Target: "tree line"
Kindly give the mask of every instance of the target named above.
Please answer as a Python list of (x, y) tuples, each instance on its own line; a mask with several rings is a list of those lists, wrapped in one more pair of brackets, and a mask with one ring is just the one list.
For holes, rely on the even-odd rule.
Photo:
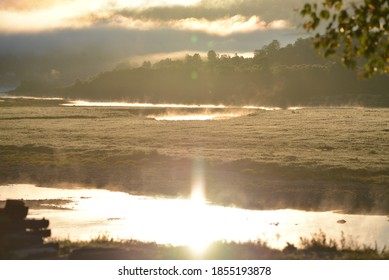
[(62, 96), (68, 98), (79, 98), (91, 100), (123, 100), (135, 102), (201, 103), (228, 104), (252, 104), (277, 106), (310, 105), (346, 105), (389, 106), (389, 77), (385, 75), (377, 75), (368, 80), (360, 78), (354, 72), (344, 68), (336, 58), (326, 59), (319, 56), (313, 48), (310, 39), (299, 39), (294, 43), (281, 48), (279, 41), (275, 40), (261, 48), (254, 51), (253, 57), (219, 54), (213, 50), (208, 51), (207, 57), (201, 57), (198, 53), (187, 55), (182, 59), (166, 58), (154, 63), (147, 61), (143, 62), (142, 66), (115, 70), (104, 72), (88, 80), (76, 80), (74, 84), (69, 87), (52, 89), (36, 82), (25, 82), (17, 89), (18, 93), (40, 94)]

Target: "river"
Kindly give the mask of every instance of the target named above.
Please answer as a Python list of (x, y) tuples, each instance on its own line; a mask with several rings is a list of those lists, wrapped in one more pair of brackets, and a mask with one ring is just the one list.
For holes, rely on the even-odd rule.
[(340, 213), (336, 211), (318, 212), (312, 212), (288, 209), (270, 210), (251, 210), (214, 205), (206, 201), (184, 198), (173, 198), (138, 196), (125, 193), (99, 189), (65, 189), (38, 187), (30, 184), (0, 185), (0, 200), (11, 199), (24, 199), (30, 206), (28, 218), (44, 218), (49, 219), (53, 238), (60, 239), (69, 239), (73, 241), (102, 237), (107, 237), (117, 239), (131, 239), (161, 244), (186, 245), (195, 248), (203, 248), (213, 241), (223, 240), (240, 242), (261, 240), (266, 242), (271, 247), (280, 249), (285, 247), (287, 242), (300, 246), (300, 238), (311, 238), (314, 233), (324, 232), (326, 236), (339, 242), (344, 238), (349, 246), (353, 243), (381, 248), (389, 245), (389, 218), (384, 215), (354, 215)]

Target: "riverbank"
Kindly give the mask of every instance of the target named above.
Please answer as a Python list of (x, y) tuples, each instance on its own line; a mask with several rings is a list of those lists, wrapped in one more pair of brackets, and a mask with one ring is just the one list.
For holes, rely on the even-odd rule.
[(177, 246), (159, 245), (155, 243), (144, 243), (132, 240), (114, 240), (104, 236), (98, 238), (87, 242), (71, 242), (68, 240), (59, 240), (60, 249), (59, 254), (61, 259), (126, 259), (149, 260), (185, 260), (189, 259), (230, 260), (253, 260), (257, 259), (270, 260), (381, 260), (389, 260), (389, 251), (386, 249), (381, 250), (357, 244), (344, 239), (339, 243), (328, 239), (324, 233), (318, 233), (310, 239), (301, 239), (301, 248), (297, 249), (294, 244), (288, 244), (284, 249), (280, 250), (270, 248), (267, 244), (260, 241), (243, 243), (229, 242), (215, 242), (201, 252), (197, 251), (193, 251), (193, 248), (182, 246)]

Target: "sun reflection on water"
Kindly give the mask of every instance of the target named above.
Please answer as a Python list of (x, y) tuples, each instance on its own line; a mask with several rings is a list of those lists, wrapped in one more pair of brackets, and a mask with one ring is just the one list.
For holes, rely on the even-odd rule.
[(179, 115), (181, 114), (173, 115), (172, 114), (153, 116), (155, 115), (148, 116), (148, 118), (151, 118), (160, 121), (194, 121), (215, 120), (219, 120), (228, 119), (232, 118), (239, 117), (245, 114), (246, 113), (211, 113), (213, 114), (207, 113), (203, 113), (205, 114), (191, 114)]
[[(77, 100), (67, 100), (66, 103), (60, 104), (63, 106), (90, 107), (127, 107), (133, 109), (145, 110), (148, 109), (155, 109), (166, 110), (162, 113), (145, 115), (147, 119), (153, 119), (159, 121), (195, 121), (218, 120), (224, 120), (244, 116), (256, 114), (259, 111), (267, 111), (282, 110), (278, 107), (271, 107), (251, 105), (239, 106), (241, 105), (205, 104), (180, 104), (158, 103), (147, 103), (125, 102), (106, 102)], [(168, 110), (181, 110), (181, 112), (173, 112)], [(182, 112), (183, 109), (187, 112)]]
[(198, 158), (193, 161), (192, 175), (191, 190), (191, 198), (192, 202), (195, 202), (200, 204), (204, 204), (206, 199), (205, 198), (205, 178), (204, 161), (199, 158)]
[(204, 253), (206, 249), (210, 244), (213, 240), (208, 233), (209, 228), (209, 218), (208, 220), (209, 213), (207, 205), (205, 191), (205, 186), (204, 163), (199, 157), (193, 161), (192, 179), (191, 190), (191, 197), (188, 205), (189, 205), (191, 212), (188, 218), (190, 230), (191, 239), (189, 243), (188, 243), (192, 250), (195, 255), (200, 255)]
[[(61, 189), (37, 187), (30, 185), (16, 185), (0, 186), (0, 200), (11, 199), (26, 199), (39, 204), (40, 200), (55, 199), (71, 200), (68, 209), (56, 209), (31, 206), (29, 213), (29, 218), (40, 219), (44, 217), (50, 220), (50, 226), (53, 238), (76, 240), (89, 240), (105, 234), (110, 238), (117, 239), (131, 239), (162, 244), (169, 244), (175, 246), (187, 246), (191, 248), (194, 255), (201, 257), (213, 241), (226, 241), (243, 242), (260, 240), (265, 241), (272, 247), (282, 249), (287, 242), (299, 245), (300, 237), (310, 237), (312, 233), (322, 230), (329, 238), (338, 239), (342, 230), (346, 237), (353, 236), (354, 241), (371, 246), (375, 239), (380, 249), (388, 243), (389, 224), (386, 216), (358, 215), (349, 215), (331, 212), (308, 212), (288, 209), (260, 211), (213, 205), (206, 200), (206, 187), (204, 179), (205, 168), (201, 160), (195, 160), (193, 164), (192, 193), (191, 198), (169, 198), (136, 196), (121, 192), (114, 192), (106, 190), (84, 189)], [(336, 221), (342, 219), (347, 220), (346, 224), (338, 224)]]
[(198, 104), (200, 105), (195, 104), (191, 105), (185, 104), (168, 104), (170, 103), (162, 104), (147, 103), (125, 102), (103, 102), (93, 101), (75, 100), (71, 100), (66, 103), (60, 104), (63, 106), (91, 107), (123, 107), (146, 108), (177, 108), (196, 109), (200, 108), (205, 109), (222, 109), (227, 107), (223, 105), (203, 104)]

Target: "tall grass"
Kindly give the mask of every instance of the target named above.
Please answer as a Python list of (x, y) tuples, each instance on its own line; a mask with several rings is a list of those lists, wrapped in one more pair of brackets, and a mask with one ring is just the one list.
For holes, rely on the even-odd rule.
[(190, 247), (180, 246), (161, 245), (154, 243), (145, 243), (134, 240), (118, 240), (110, 238), (108, 235), (102, 235), (88, 242), (72, 242), (68, 240), (59, 240), (60, 248), (60, 254), (65, 257), (70, 255), (74, 252), (78, 252), (77, 256), (81, 258), (82, 254), (77, 251), (87, 248), (100, 248), (101, 250), (95, 251), (97, 255), (91, 257), (104, 258), (104, 249), (113, 248), (120, 250), (120, 255), (123, 259), (127, 258), (136, 259), (224, 259), (290, 259), (365, 259), (389, 259), (389, 252), (386, 247), (380, 250), (367, 246), (358, 244), (351, 240), (349, 241), (344, 238), (339, 242), (330, 239), (322, 232), (314, 234), (311, 238), (301, 238), (300, 243), (297, 247), (293, 244), (288, 243), (283, 250), (274, 249), (268, 246), (266, 242), (261, 241), (240, 243), (234, 242), (216, 241), (211, 244), (201, 253), (194, 253)]

